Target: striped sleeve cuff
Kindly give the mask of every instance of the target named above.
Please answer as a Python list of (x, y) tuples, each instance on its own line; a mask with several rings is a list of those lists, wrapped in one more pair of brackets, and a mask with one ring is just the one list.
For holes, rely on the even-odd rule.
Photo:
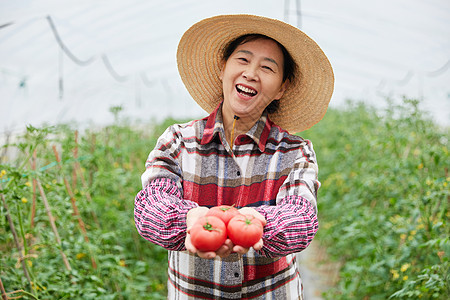
[(186, 235), (186, 215), (189, 210), (198, 206), (195, 202), (182, 199), (182, 193), (174, 181), (166, 178), (159, 178), (152, 181), (142, 190), (136, 195), (135, 204), (134, 215), (136, 227), (140, 235), (146, 239), (169, 250), (185, 250), (184, 242)]
[(271, 206), (266, 205), (254, 208), (266, 218), (267, 223), (264, 229), (263, 239), (264, 247), (260, 250), (260, 254), (267, 257), (283, 256), (288, 254), (302, 251), (308, 246), (314, 237), (318, 229), (318, 221), (314, 206), (309, 201), (302, 197), (298, 196), (290, 196), (285, 198), (276, 205)]

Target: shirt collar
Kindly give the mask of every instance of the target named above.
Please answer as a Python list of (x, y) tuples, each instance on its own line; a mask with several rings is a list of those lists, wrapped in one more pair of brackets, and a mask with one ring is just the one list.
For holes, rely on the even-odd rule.
[[(257, 144), (261, 152), (265, 152), (265, 146), (270, 132), (273, 125), (273, 122), (270, 120), (266, 111), (264, 111), (261, 117), (254, 125), (246, 134), (249, 137)], [(224, 136), (223, 120), (221, 108), (222, 106), (222, 101), (211, 114), (207, 117), (202, 139), (200, 144), (204, 145), (210, 143), (216, 135), (220, 133)]]

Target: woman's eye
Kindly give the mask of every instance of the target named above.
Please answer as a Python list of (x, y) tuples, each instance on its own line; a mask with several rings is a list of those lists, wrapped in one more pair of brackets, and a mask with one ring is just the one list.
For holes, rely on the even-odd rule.
[(243, 57), (240, 57), (237, 59), (243, 62), (248, 62), (248, 60), (247, 59)]
[(271, 67), (267, 66), (262, 66), (262, 68), (273, 72), (273, 69)]

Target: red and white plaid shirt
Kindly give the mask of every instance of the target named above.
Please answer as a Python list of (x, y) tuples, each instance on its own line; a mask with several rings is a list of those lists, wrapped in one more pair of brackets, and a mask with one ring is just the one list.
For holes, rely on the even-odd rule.
[[(266, 114), (244, 135), (237, 136), (233, 152), (225, 138), (222, 120), (221, 105), (208, 117), (185, 124), (170, 126), (160, 138), (146, 161), (146, 170), (142, 176), (143, 189), (138, 194), (135, 200), (135, 221), (137, 229), (144, 238), (169, 250), (168, 273), (168, 299), (302, 299), (302, 286), (294, 254), (303, 250), (310, 244), (318, 228), (316, 197), (320, 184), (317, 177), (318, 169), (315, 154), (311, 142), (288, 133), (270, 121)], [(252, 206), (268, 220), (263, 233), (264, 247), (259, 251), (250, 250), (246, 255), (233, 254), (226, 258), (203, 259), (186, 251), (184, 243), (186, 235), (186, 213), (196, 206), (215, 206), (224, 204), (239, 207)]]

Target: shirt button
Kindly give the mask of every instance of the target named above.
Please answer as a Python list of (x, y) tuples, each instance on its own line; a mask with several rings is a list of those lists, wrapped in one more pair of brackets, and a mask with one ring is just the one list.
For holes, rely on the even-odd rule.
[(234, 275), (236, 278), (239, 277), (239, 273), (235, 272), (237, 273), (234, 273)]
[(240, 176), (241, 173), (239, 172), (241, 171), (237, 171), (237, 176)]

